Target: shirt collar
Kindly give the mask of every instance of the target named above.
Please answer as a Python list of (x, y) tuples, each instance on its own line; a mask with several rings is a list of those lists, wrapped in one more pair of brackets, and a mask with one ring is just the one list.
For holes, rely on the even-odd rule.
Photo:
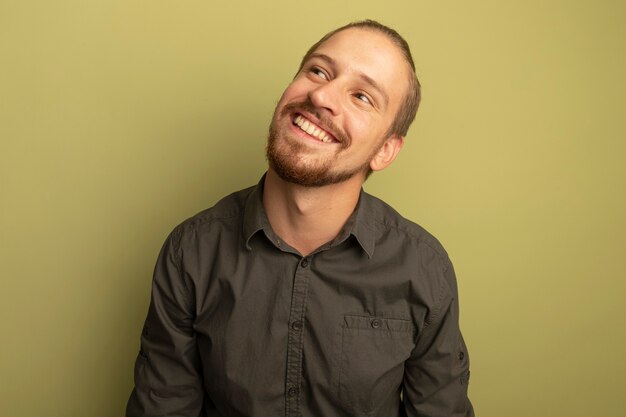
[[(356, 209), (348, 219), (346, 223), (338, 235), (330, 244), (331, 248), (347, 239), (349, 235), (353, 235), (361, 247), (367, 254), (369, 259), (373, 256), (375, 245), (375, 232), (374, 225), (376, 214), (371, 201), (373, 197), (361, 190)], [(263, 175), (256, 187), (254, 187), (248, 196), (245, 207), (243, 221), (243, 236), (247, 249), (251, 250), (250, 238), (262, 229), (271, 241), (274, 236), (278, 242), (278, 236), (273, 232), (262, 203), (263, 191), (265, 179), (265, 175)]]
[(243, 236), (247, 249), (251, 250), (249, 242), (253, 235), (254, 235), (261, 230), (271, 231), (270, 224), (263, 206), (262, 200), (265, 177), (265, 173), (258, 183), (256, 187), (254, 187), (248, 196), (245, 205), (243, 221)]
[(346, 224), (346, 228), (356, 239), (362, 248), (367, 254), (369, 259), (373, 256), (375, 245), (375, 231), (374, 224), (376, 217), (376, 213), (372, 205), (371, 196), (361, 189), (358, 203), (355, 211)]

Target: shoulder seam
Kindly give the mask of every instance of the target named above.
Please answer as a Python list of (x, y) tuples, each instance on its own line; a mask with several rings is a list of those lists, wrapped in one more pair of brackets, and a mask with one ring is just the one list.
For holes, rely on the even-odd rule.
[(406, 228), (395, 225), (390, 224), (375, 218), (374, 221), (381, 225), (385, 227), (392, 228), (401, 232), (427, 246), (436, 253), (442, 260), (446, 261), (445, 270), (449, 269), (448, 268), (448, 256), (444, 249), (436, 247), (429, 242), (424, 238), (417, 235)]

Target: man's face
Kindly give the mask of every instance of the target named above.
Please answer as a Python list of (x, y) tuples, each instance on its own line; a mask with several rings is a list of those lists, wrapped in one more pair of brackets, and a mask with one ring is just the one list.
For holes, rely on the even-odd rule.
[(276, 108), (270, 128), (267, 151), (268, 160), (271, 168), (287, 181), (306, 186), (320, 186), (342, 182), (358, 175), (364, 180), (371, 161), (380, 153), (384, 143), (388, 140), (387, 133), (408, 90), (408, 66), (399, 48), (380, 32), (359, 28), (350, 28), (337, 33), (317, 48), (284, 92)]

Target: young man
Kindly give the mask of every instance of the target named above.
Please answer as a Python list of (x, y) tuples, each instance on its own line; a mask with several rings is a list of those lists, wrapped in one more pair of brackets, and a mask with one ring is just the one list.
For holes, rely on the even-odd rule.
[(385, 169), (396, 158), (419, 103), (419, 86), (407, 44), (395, 31), (370, 20), (344, 26), (322, 38), (304, 57), (300, 70), (279, 101), (271, 123), (267, 149), (269, 169), (258, 185), (231, 195), (178, 226), (167, 239), (156, 264), (151, 301), (135, 369), (135, 388), (127, 406), (127, 416), (239, 416), (243, 417), (296, 416), (474, 416), (467, 394), (469, 367), (467, 352), (458, 325), (458, 299), (454, 272), (447, 255), (436, 239), (380, 201), (360, 189), (369, 172)]

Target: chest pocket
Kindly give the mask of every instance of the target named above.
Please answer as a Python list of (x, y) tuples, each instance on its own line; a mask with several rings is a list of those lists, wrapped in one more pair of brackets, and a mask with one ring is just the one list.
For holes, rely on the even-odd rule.
[(404, 372), (404, 361), (408, 359), (414, 347), (414, 337), (415, 329), (411, 320), (366, 316), (346, 315), (343, 322), (338, 394), (340, 400), (353, 415), (368, 416), (376, 415), (376, 408), (390, 406), (389, 402), (397, 402), (398, 388), (401, 384)]

